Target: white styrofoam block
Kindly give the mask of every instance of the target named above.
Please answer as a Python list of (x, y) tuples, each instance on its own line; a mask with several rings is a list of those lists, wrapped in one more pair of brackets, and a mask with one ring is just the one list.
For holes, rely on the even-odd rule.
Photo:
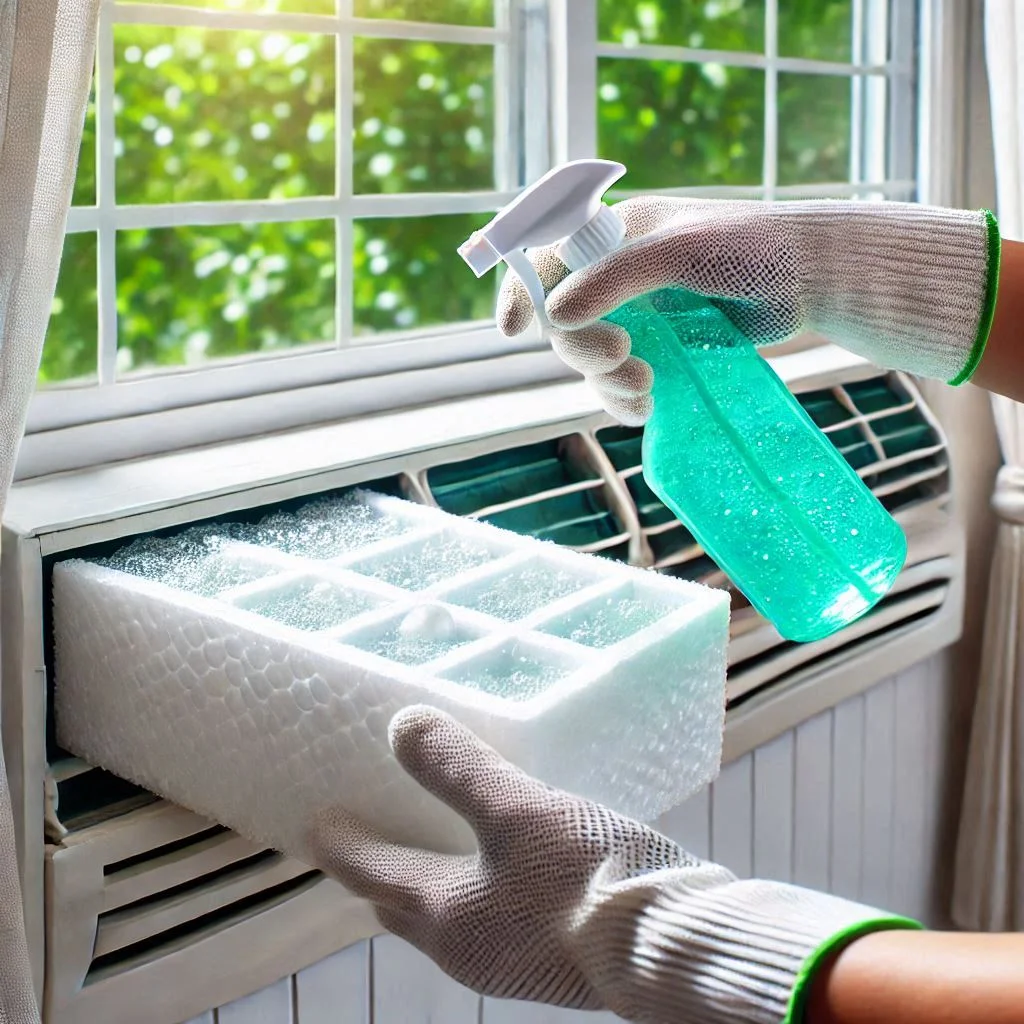
[(471, 837), (464, 823), (404, 775), (387, 746), (387, 725), (397, 709), (421, 702), (449, 711), (526, 772), (649, 821), (708, 783), (719, 770), (724, 714), (729, 597), (720, 591), (573, 552), (393, 498), (364, 494), (358, 500), (373, 516), (339, 541), (323, 512), (277, 517), (277, 524), (207, 548), (186, 567), (187, 538), (151, 541), (139, 567), (129, 558), (107, 564), (70, 559), (55, 566), (53, 579), (57, 740), (62, 748), (269, 846), (307, 859), (306, 830), (315, 811), (339, 803), (397, 840), (451, 851), (471, 848)]

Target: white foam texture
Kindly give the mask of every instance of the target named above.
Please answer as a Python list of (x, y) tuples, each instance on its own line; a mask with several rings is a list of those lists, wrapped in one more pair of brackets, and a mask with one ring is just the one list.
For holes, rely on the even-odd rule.
[[(209, 573), (167, 569), (179, 540), (143, 541), (144, 557), (62, 562), (53, 570), (57, 740), (64, 749), (269, 846), (308, 860), (307, 829), (315, 811), (340, 804), (397, 840), (445, 850), (469, 850), (472, 838), (463, 822), (404, 775), (387, 745), (388, 722), (401, 707), (423, 702), (448, 711), (525, 771), (642, 820), (651, 820), (710, 781), (719, 769), (724, 718), (729, 599), (723, 592), (581, 554), (395, 498), (360, 493), (356, 509), (375, 524), (362, 548), (346, 541), (341, 556), (318, 560), (293, 553), (295, 536), (320, 536), (326, 505), (275, 519), (275, 528), (228, 528), (201, 556), (221, 560), (213, 579), (250, 581), (212, 596), (176, 588), (177, 583), (208, 591)], [(246, 566), (244, 573), (219, 575), (224, 565)], [(337, 516), (350, 516), (354, 505), (339, 502)], [(118, 565), (158, 577), (146, 579)]]

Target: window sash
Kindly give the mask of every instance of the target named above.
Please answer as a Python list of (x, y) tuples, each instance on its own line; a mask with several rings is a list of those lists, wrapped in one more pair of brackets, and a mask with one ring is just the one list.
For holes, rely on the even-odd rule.
[[(521, 339), (502, 339), (492, 324), (457, 324), (399, 334), (355, 336), (352, 327), (352, 225), (357, 218), (496, 212), (524, 185), (556, 162), (593, 156), (597, 151), (599, 58), (709, 62), (765, 70), (764, 167), (758, 185), (644, 189), (645, 194), (774, 199), (821, 196), (878, 196), (909, 200), (916, 194), (914, 64), (917, 13), (914, 0), (854, 0), (854, 48), (850, 63), (831, 63), (778, 56), (778, 0), (767, 0), (763, 52), (723, 52), (672, 46), (627, 46), (598, 39), (597, 0), (497, 0), (494, 27), (454, 26), (353, 17), (351, 0), (340, 0), (338, 15), (260, 14), (102, 0), (97, 66), (97, 204), (70, 210), (68, 231), (97, 231), (100, 323), (99, 386), (46, 388), (33, 398), (28, 431), (48, 431), (218, 401), (267, 396), (267, 429), (274, 429), (274, 394), (370, 376), (383, 394), (390, 375), (472, 361), (474, 372), (458, 374), (467, 389), (483, 392), (502, 387), (504, 359), (516, 353), (539, 353), (543, 343), (536, 331)], [(114, 192), (113, 28), (117, 23), (322, 33), (336, 37), (336, 195), (293, 199), (116, 206)], [(326, 218), (335, 220), (337, 343), (119, 380), (115, 379), (117, 313), (114, 244), (118, 229)], [(472, 193), (355, 194), (352, 181), (352, 43), (356, 36), (494, 45), (495, 51), (495, 189)], [(850, 76), (852, 92), (851, 172), (847, 181), (799, 186), (779, 186), (776, 93), (780, 70)], [(866, 61), (868, 39), (877, 40), (880, 32), (888, 32), (888, 58), (883, 64)], [(181, 443), (202, 443), (201, 410), (196, 413), (197, 428)], [(868, 87), (874, 79), (890, 83), (884, 96)], [(613, 200), (635, 194), (619, 190)]]

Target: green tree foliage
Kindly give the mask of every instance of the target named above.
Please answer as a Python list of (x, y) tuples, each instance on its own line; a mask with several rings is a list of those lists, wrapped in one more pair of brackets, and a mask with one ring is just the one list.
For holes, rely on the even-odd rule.
[[(482, 221), (478, 215), (419, 218), (361, 219), (338, 231), (334, 219), (122, 230), (115, 237), (119, 374), (335, 342), (339, 324), (350, 323), (356, 336), (490, 317), (494, 279), (475, 280), (454, 257), (454, 248)], [(335, 39), (330, 36), (122, 25), (115, 27), (115, 200), (120, 205), (331, 197), (338, 186)], [(493, 188), (494, 55), (491, 47), (357, 37), (353, 45), (351, 189), (361, 195)], [(630, 188), (712, 183), (758, 184), (763, 170), (764, 74), (758, 69), (602, 57), (599, 69), (599, 139), (601, 154), (627, 163)], [(762, 0), (599, 0), (600, 32), (605, 40), (761, 52), (765, 38)], [(847, 175), (850, 98), (849, 78), (787, 73), (779, 76), (779, 180), (784, 183), (843, 180)], [(96, 378), (98, 261), (97, 237), (88, 231), (68, 237), (41, 372), (43, 383)], [(779, 0), (780, 51), (786, 55), (850, 61), (851, 0)], [(357, 16), (484, 25), (494, 22), (494, 0), (353, 0)], [(210, 7), (331, 14), (335, 0), (162, 0)], [(89, 106), (73, 203), (95, 204), (97, 174), (95, 109)], [(352, 294), (338, 294), (338, 258), (352, 261)]]

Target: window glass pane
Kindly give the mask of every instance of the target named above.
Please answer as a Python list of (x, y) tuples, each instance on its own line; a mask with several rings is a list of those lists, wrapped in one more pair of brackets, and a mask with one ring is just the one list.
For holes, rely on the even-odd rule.
[(494, 0), (354, 0), (353, 13), (357, 16), (481, 26), (494, 24)]
[(333, 220), (121, 231), (117, 239), (118, 304), (118, 374), (156, 366), (192, 366), (212, 359), (278, 351), (296, 346), (335, 341), (335, 232)]
[(852, 60), (852, 0), (778, 0), (778, 49), (781, 56), (848, 62)]
[(778, 77), (779, 145), (778, 182), (783, 185), (822, 182), (840, 182), (849, 180), (850, 171), (851, 102), (852, 80), (846, 76), (802, 75), (785, 73)]
[(96, 204), (96, 127), (95, 104), (95, 76), (93, 76), (93, 85), (90, 91), (78, 161), (72, 200), (72, 204), (90, 206)]
[(97, 236), (94, 232), (70, 233), (65, 239), (59, 275), (38, 377), (40, 384), (77, 381), (91, 383), (95, 381), (97, 368), (98, 308), (97, 303)]
[(356, 192), (368, 193), (490, 189), (494, 184), (493, 105), (494, 47), (357, 38), (355, 42), (355, 73), (354, 120), (355, 125), (354, 178)]
[(132, 0), (139, 3), (157, 3), (162, 5), (200, 7), (217, 9), (264, 13), (296, 13), (335, 14), (335, 0)]
[(497, 276), (491, 273), (478, 280), (457, 255), (456, 248), (488, 219), (479, 215), (447, 215), (400, 219), (361, 219), (354, 223), (354, 312), (356, 333), (402, 330), (439, 324), (493, 318)]
[(601, 39), (632, 45), (647, 43), (713, 49), (764, 52), (764, 0), (705, 0), (699, 3), (692, 0), (598, 0), (599, 35)]
[(115, 69), (117, 152), (116, 192), (119, 203), (142, 203), (257, 199), (330, 194), (334, 193), (334, 40), (330, 36), (122, 25), (115, 27)]
[(725, 67), (719, 64), (689, 64), (602, 58), (599, 63), (599, 148), (601, 157), (622, 161), (630, 171), (623, 185), (628, 188), (760, 183), (762, 176), (764, 121), (764, 73), (757, 69)]

